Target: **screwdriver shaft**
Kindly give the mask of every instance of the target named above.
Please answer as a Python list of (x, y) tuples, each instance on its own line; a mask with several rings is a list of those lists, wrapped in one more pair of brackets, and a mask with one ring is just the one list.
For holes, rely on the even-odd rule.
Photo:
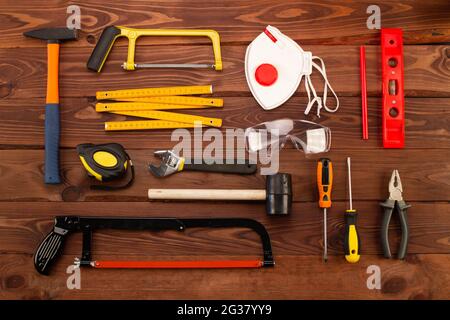
[(349, 157), (347, 157), (347, 161), (348, 177), (349, 196), (349, 202), (350, 210), (353, 210), (352, 203), (352, 194), (351, 169), (351, 158)]
[(325, 207), (323, 210), (323, 230), (324, 234), (323, 235), (324, 241), (324, 245), (323, 260), (326, 262), (328, 260), (327, 249), (327, 210)]

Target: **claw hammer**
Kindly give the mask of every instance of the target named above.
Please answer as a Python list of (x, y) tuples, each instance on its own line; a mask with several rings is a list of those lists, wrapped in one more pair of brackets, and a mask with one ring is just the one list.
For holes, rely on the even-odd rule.
[(59, 107), (59, 86), (58, 82), (59, 64), (59, 48), (61, 42), (69, 40), (75, 40), (77, 37), (76, 29), (60, 28), (45, 28), (28, 31), (24, 33), (25, 36), (43, 40), (47, 40), (47, 49), (48, 55), (47, 70), (47, 89), (45, 115), (45, 170), (44, 168), (45, 183), (50, 184), (58, 184), (61, 182), (59, 170), (59, 136), (60, 132)]

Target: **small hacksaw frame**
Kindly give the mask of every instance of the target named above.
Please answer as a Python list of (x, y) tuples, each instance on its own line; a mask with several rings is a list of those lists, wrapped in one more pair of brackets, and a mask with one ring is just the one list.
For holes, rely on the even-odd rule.
[[(126, 70), (134, 70), (140, 68), (212, 68), (218, 71), (222, 69), (222, 62), (220, 44), (220, 37), (217, 31), (213, 30), (185, 29), (140, 29), (117, 26), (109, 26), (104, 29), (88, 61), (87, 65), (88, 69), (98, 72), (100, 72), (117, 38), (122, 37), (128, 38), (128, 47), (127, 60), (121, 66)], [(136, 42), (138, 38), (143, 36), (183, 36), (208, 37), (212, 43), (214, 55), (214, 64), (196, 64), (192, 63), (186, 64), (164, 63), (135, 63), (135, 58)]]

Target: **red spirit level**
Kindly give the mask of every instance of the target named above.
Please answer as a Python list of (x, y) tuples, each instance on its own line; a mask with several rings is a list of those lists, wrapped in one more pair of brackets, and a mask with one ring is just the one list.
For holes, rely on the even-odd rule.
[(381, 36), (382, 66), (382, 118), (383, 144), (384, 148), (403, 148), (405, 132), (404, 125), (404, 79), (403, 72), (404, 68), (403, 59), (403, 54), (402, 29), (381, 29)]

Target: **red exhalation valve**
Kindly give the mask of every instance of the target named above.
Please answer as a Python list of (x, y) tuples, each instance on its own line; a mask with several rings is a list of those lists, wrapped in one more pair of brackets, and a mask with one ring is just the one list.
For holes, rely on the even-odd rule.
[(266, 63), (259, 65), (255, 72), (255, 78), (258, 83), (263, 86), (269, 86), (275, 83), (278, 77), (278, 73), (277, 69), (271, 64)]
[(382, 118), (383, 144), (384, 148), (404, 148), (405, 129), (404, 124), (404, 77), (402, 29), (381, 29), (382, 74)]

